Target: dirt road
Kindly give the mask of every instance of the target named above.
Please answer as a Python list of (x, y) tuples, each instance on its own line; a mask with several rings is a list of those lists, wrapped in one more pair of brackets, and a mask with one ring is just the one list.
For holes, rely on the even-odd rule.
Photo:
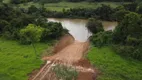
[(72, 64), (79, 61), (83, 56), (83, 53), (87, 50), (89, 46), (88, 47), (89, 43), (88, 41), (86, 42), (82, 42), (74, 41), (72, 44), (66, 47), (62, 50), (56, 54), (50, 57), (47, 57), (47, 60), (53, 61), (57, 61), (69, 64)]
[[(50, 65), (54, 63), (52, 62), (60, 64), (65, 64), (73, 67), (77, 69), (78, 72), (79, 70), (79, 73), (78, 80), (95, 80), (92, 78), (94, 75), (94, 69), (93, 69), (88, 61), (86, 63), (83, 58), (87, 51), (88, 51), (89, 47), (89, 41), (84, 42), (74, 41), (76, 40), (71, 40), (69, 39), (74, 39), (69, 35), (65, 37), (63, 37), (65, 38), (60, 40), (62, 41), (59, 41), (60, 46), (58, 45), (55, 48), (56, 52), (56, 54), (53, 54), (55, 55), (49, 57), (45, 57), (42, 59), (47, 60), (48, 60), (49, 63), (46, 64), (33, 79), (30, 80), (33, 80), (50, 80), (48, 77), (48, 79), (47, 78), (47, 76), (50, 77), (49, 76), (50, 71), (48, 71), (52, 66), (53, 65)], [(56, 49), (56, 48), (60, 48), (62, 50), (60, 50)], [(64, 44), (67, 43), (69, 44)], [(51, 79), (52, 80), (53, 80), (53, 78)], [(87, 64), (87, 68), (86, 66)]]

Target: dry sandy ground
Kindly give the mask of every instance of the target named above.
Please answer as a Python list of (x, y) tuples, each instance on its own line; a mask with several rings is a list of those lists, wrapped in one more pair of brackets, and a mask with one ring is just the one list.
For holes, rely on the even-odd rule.
[[(63, 37), (55, 47), (54, 53), (57, 53), (52, 56), (42, 58), (45, 60), (47, 60), (51, 62), (50, 66), (46, 64), (38, 73), (39, 74), (34, 75), (34, 78), (29, 79), (31, 80), (53, 80), (53, 75), (52, 78), (51, 77), (50, 71), (48, 71), (51, 67), (54, 61), (54, 63), (64, 64), (71, 65), (77, 69), (78, 69), (79, 73), (78, 79), (76, 80), (94, 80), (96, 79), (92, 77), (96, 77), (96, 74), (94, 73), (94, 69), (92, 68), (90, 62), (85, 59), (83, 59), (84, 54), (85, 55), (89, 48), (89, 41), (83, 42), (75, 41), (71, 35), (67, 35)], [(50, 79), (49, 78), (49, 74), (50, 76), (51, 79)]]

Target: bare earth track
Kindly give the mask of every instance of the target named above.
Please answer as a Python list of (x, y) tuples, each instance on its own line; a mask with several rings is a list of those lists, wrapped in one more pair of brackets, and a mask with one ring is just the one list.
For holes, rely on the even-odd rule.
[(83, 58), (84, 56), (87, 52), (89, 48), (89, 41), (83, 42), (75, 41), (71, 35), (67, 35), (64, 37), (59, 41), (58, 45), (55, 46), (55, 53), (57, 53), (52, 56), (43, 58), (44, 60), (48, 60), (47, 62), (34, 77), (29, 79), (30, 80), (59, 80), (55, 78), (55, 74), (53, 74), (50, 70), (54, 65), (58, 64), (62, 64), (68, 66), (69, 66), (76, 69), (79, 73), (78, 79), (76, 80), (95, 80), (96, 76), (96, 72), (95, 69), (92, 68), (90, 62)]

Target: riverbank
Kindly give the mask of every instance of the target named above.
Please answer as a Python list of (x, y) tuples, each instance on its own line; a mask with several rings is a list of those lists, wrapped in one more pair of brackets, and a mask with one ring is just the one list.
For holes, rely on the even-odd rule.
[[(88, 32), (84, 31), (86, 28), (84, 29), (84, 27), (86, 27), (86, 25), (88, 21), (88, 19), (79, 19), (79, 18), (76, 18), (76, 19), (71, 19), (71, 18), (47, 18), (48, 21), (50, 22), (51, 21), (51, 22), (59, 22), (62, 23), (63, 27), (72, 31), (71, 35), (73, 33), (78, 33), (78, 35), (76, 35), (76, 37), (82, 37), (83, 36), (85, 37), (79, 41), (84, 40), (85, 39), (86, 40), (86, 34), (89, 36), (90, 36), (91, 34), (87, 34)], [(102, 22), (102, 24), (105, 31), (108, 31), (108, 30), (114, 30), (116, 26), (118, 25), (118, 22), (115, 21), (102, 21), (100, 20)], [(80, 34), (80, 35), (78, 31), (80, 31), (80, 32), (85, 32)], [(72, 26), (74, 26), (73, 28)], [(82, 28), (80, 28), (81, 26)], [(86, 33), (86, 34), (83, 34)], [(75, 36), (75, 34), (74, 35)], [(88, 39), (88, 37), (87, 38)], [(73, 30), (72, 30), (73, 29)], [(85, 36), (84, 35), (85, 35)], [(80, 39), (80, 38), (79, 39)]]
[[(55, 54), (51, 56), (45, 57), (42, 59), (47, 60), (47, 64), (41, 68), (39, 72), (32, 78), (29, 79), (32, 80), (37, 80), (41, 79), (42, 80), (46, 79), (50, 80), (52, 77), (52, 80), (59, 80), (57, 79), (53, 79), (53, 77), (55, 77), (54, 73), (51, 71), (54, 64), (55, 66), (59, 64), (60, 65), (66, 65), (64, 66), (75, 68), (79, 73), (77, 79), (78, 80), (92, 80), (96, 78), (96, 72), (94, 68), (90, 66), (92, 65), (90, 63), (89, 61), (85, 59), (85, 56), (89, 48), (89, 41), (84, 42), (80, 42), (75, 40), (74, 39), (71, 35), (67, 35), (62, 38), (61, 39), (56, 47), (55, 47), (56, 54)], [(59, 48), (59, 46), (62, 46), (61, 50), (56, 49), (57, 48)], [(67, 77), (65, 76), (61, 75), (64, 77)], [(59, 71), (58, 73), (60, 73)], [(71, 75), (70, 73), (69, 75)]]

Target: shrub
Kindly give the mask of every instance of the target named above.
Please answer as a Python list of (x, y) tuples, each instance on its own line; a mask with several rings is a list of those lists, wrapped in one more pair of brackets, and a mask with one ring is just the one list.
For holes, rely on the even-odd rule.
[(130, 57), (134, 59), (141, 60), (142, 60), (142, 52), (141, 54), (142, 50), (142, 47), (141, 49), (142, 46), (138, 46), (137, 47), (125, 45), (117, 45), (113, 46), (114, 50), (119, 54), (124, 57), (128, 57), (126, 58)]
[(52, 70), (53, 70), (53, 73), (54, 71), (58, 79), (65, 80), (76, 80), (78, 75), (78, 72), (74, 69), (70, 67), (67, 67), (63, 65), (58, 65), (54, 66)]
[(112, 31), (106, 31), (104, 32), (100, 32), (96, 34), (94, 34), (91, 38), (92, 43), (96, 46), (99, 47), (112, 44)]

